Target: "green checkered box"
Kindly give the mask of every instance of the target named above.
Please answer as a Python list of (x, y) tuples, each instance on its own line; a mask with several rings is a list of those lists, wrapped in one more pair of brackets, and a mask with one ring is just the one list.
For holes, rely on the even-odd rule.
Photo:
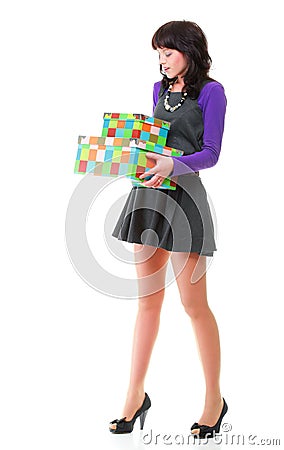
[(106, 113), (105, 112), (102, 134), (103, 137), (114, 137), (132, 139), (132, 138), (150, 142), (161, 146), (165, 146), (169, 129), (170, 129), (170, 123), (159, 119), (141, 114)]

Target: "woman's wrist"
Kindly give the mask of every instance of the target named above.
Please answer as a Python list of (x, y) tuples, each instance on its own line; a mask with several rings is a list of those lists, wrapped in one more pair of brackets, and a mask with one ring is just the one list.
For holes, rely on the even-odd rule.
[(171, 172), (169, 173), (168, 177), (171, 177), (173, 175), (174, 169), (174, 159), (171, 157), (170, 157), (172, 164)]

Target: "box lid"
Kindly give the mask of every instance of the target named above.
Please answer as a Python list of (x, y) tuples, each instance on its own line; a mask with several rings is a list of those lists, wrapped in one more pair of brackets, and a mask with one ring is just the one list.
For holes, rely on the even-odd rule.
[(103, 119), (107, 119), (126, 120), (134, 120), (143, 123), (148, 123), (163, 128), (170, 129), (170, 122), (165, 121), (154, 117), (152, 116), (148, 116), (143, 114), (127, 113), (104, 113)]

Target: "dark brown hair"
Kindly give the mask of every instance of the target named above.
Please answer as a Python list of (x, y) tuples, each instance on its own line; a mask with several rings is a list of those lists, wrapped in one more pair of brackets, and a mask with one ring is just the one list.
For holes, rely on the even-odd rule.
[[(204, 80), (214, 80), (208, 75), (212, 62), (212, 60), (208, 52), (208, 44), (205, 34), (195, 22), (185, 21), (171, 21), (161, 26), (155, 33), (152, 39), (152, 45), (153, 49), (164, 48), (174, 49), (183, 53), (188, 62), (188, 69), (184, 77), (184, 81), (185, 85), (182, 91), (186, 91), (191, 98), (196, 99), (200, 92)], [(169, 85), (172, 80), (162, 73), (162, 67), (160, 64), (160, 70), (163, 75), (162, 85), (165, 90)]]

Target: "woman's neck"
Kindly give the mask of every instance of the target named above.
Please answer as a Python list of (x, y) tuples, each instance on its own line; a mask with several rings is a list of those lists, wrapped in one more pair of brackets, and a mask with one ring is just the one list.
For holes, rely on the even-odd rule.
[(174, 82), (171, 92), (181, 92), (183, 87), (184, 87), (184, 81), (183, 77), (178, 76), (178, 79)]

